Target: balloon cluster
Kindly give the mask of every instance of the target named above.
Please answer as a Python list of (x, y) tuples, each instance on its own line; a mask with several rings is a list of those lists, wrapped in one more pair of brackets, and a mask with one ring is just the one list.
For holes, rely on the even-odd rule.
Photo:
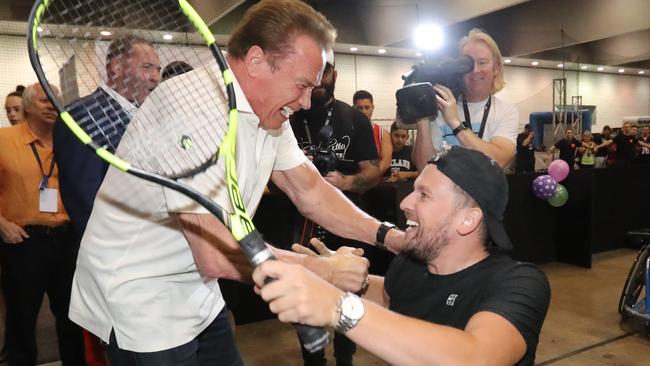
[(569, 165), (564, 161), (559, 159), (553, 161), (548, 168), (548, 175), (543, 175), (536, 178), (533, 182), (532, 188), (534, 195), (538, 198), (546, 200), (551, 205), (555, 207), (563, 206), (568, 201), (568, 192), (564, 186), (558, 183), (565, 179), (569, 173)]

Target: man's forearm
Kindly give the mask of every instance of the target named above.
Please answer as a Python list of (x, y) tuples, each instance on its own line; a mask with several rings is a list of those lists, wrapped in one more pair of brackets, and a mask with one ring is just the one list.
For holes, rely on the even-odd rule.
[(505, 168), (510, 162), (514, 156), (514, 149), (506, 149), (497, 145), (491, 141), (484, 141), (468, 129), (460, 132), (456, 136), (463, 147), (479, 151), (498, 162), (501, 167)]
[(432, 138), (432, 133), (430, 124), (431, 120), (427, 118), (424, 118), (417, 121), (417, 135), (414, 142), (412, 153), (412, 158), (419, 172), (421, 172), (435, 153)]
[(361, 163), (360, 171), (356, 174), (351, 176), (351, 181), (350, 186), (345, 190), (352, 192), (363, 193), (377, 185), (379, 181), (378, 179), (380, 175), (379, 162), (378, 160), (369, 160)]

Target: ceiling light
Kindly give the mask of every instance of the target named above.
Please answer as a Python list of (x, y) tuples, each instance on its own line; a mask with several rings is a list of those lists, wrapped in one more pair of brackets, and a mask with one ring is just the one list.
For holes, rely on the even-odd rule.
[(174, 37), (170, 34), (165, 34), (161, 37), (165, 40), (172, 40), (173, 38)]
[(556, 66), (559, 68), (563, 68), (564, 66), (565, 65), (561, 63)]
[(532, 64), (531, 65), (535, 66), (539, 65), (539, 62), (538, 61), (534, 61), (530, 63)]
[(444, 42), (444, 38), (442, 29), (438, 26), (433, 24), (422, 24), (415, 29), (414, 34), (414, 38), (415, 44), (418, 48), (426, 50), (434, 50), (440, 48)]
[(619, 73), (624, 73), (625, 71), (625, 69), (621, 69), (623, 68), (619, 69), (618, 70)]
[(603, 71), (604, 69), (604, 67), (598, 67), (597, 70), (599, 71)]
[(350, 47), (349, 51), (350, 49), (350, 51), (355, 52), (359, 50), (357, 47)]
[(588, 69), (588, 66), (586, 65), (584, 65), (580, 67), (582, 68), (580, 69), (584, 70)]
[(510, 59), (504, 59), (504, 63), (510, 63), (513, 61)]
[(642, 70), (637, 72), (639, 73), (637, 74), (642, 74), (646, 73)]
[(39, 26), (37, 28), (37, 32), (39, 32), (39, 33), (43, 31), (43, 28)]
[(99, 33), (103, 36), (110, 36), (112, 33), (108, 31), (102, 31)]
[(421, 57), (422, 55), (422, 53), (421, 52), (417, 52), (416, 55), (417, 57)]
[(378, 49), (378, 51), (376, 51), (380, 54), (385, 54), (387, 52), (386, 49), (381, 48), (383, 49)]

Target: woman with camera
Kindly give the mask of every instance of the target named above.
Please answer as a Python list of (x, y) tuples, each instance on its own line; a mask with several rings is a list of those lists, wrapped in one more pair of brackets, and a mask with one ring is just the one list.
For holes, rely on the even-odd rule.
[(493, 95), (504, 87), (503, 68), (503, 58), (495, 41), (486, 33), (478, 29), (474, 29), (459, 41), (460, 54), (471, 57), (474, 61), (474, 69), (463, 76), (464, 92), (457, 100), (449, 88), (439, 84), (434, 85), (439, 113), (436, 119), (422, 118), (417, 121), (418, 131), (413, 150), (413, 159), (420, 172), (427, 164), (427, 160), (446, 145), (459, 145), (480, 151), (496, 161), (500, 166), (505, 167), (509, 164), (515, 155), (516, 139), (519, 123), (519, 114), (515, 107)]

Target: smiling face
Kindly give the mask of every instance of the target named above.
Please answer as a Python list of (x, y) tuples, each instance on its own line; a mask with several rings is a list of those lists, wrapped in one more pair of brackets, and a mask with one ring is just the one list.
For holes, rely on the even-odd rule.
[(24, 119), (24, 116), (22, 102), (22, 98), (18, 96), (7, 96), (5, 103), (5, 110), (7, 115), (7, 119), (8, 119), (11, 125), (13, 125), (20, 121)]
[(293, 51), (273, 62), (270, 55), (266, 54), (258, 47), (250, 48), (246, 61), (249, 66), (249, 73), (253, 76), (250, 90), (245, 90), (247, 98), (256, 115), (260, 118), (260, 126), (265, 129), (278, 129), (291, 114), (301, 109), (309, 109), (311, 105), (311, 94), (314, 87), (320, 84), (324, 66), (325, 58), (323, 49), (313, 40), (306, 36), (297, 36), (293, 43)]
[(439, 172), (435, 165), (429, 164), (415, 181), (414, 186), (414, 191), (401, 202), (400, 207), (405, 213), (409, 226), (406, 230), (406, 236), (407, 244), (403, 252), (428, 264), (439, 256), (441, 251), (448, 245), (453, 232), (456, 218), (461, 213), (457, 208), (453, 182), (443, 174)]
[(501, 72), (500, 67), (496, 62), (495, 58), (487, 44), (481, 41), (470, 41), (462, 48), (462, 54), (471, 57), (474, 61), (474, 68), (471, 72), (464, 75), (465, 92), (468, 101), (473, 102), (484, 100), (490, 95), (496, 75)]

